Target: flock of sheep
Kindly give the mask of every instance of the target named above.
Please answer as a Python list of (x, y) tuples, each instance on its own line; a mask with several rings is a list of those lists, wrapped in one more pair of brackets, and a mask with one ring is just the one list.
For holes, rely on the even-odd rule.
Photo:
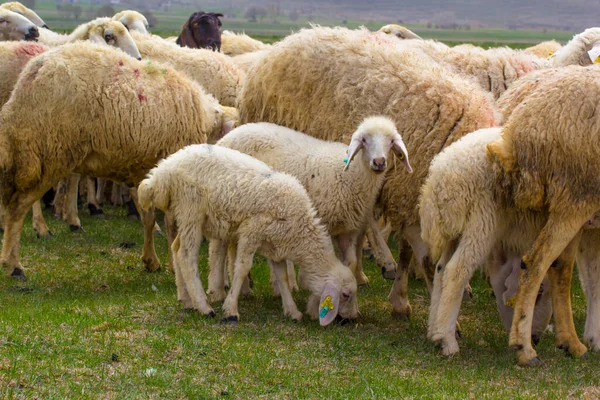
[[(248, 277), (256, 251), (268, 258), (273, 291), (282, 298), (284, 313), (297, 321), (303, 318), (291, 295), (297, 287), (294, 264), (298, 267), (298, 284), (311, 292), (306, 312), (324, 326), (339, 318), (358, 318), (357, 286), (369, 283), (362, 270), (363, 243), (367, 237), (385, 278), (395, 280), (389, 297), (395, 317), (409, 317), (408, 282), (411, 259), (422, 269), (431, 295), (428, 338), (441, 344), (445, 356), (458, 352), (457, 321), (461, 300), (475, 269), (484, 264), (519, 365), (539, 364), (534, 346), (554, 315), (557, 345), (580, 357), (588, 351), (575, 334), (569, 292), (575, 259), (588, 304), (584, 339), (592, 350), (600, 350), (599, 226), (600, 186), (598, 175), (600, 120), (600, 69), (600, 28), (586, 29), (564, 46), (550, 41), (525, 50), (485, 49), (470, 45), (450, 47), (433, 40), (424, 40), (404, 27), (390, 25), (376, 32), (312, 26), (269, 46), (242, 35), (221, 30), (220, 14), (195, 12), (184, 25), (180, 37), (165, 39), (149, 34), (147, 20), (134, 10), (82, 24), (69, 35), (53, 34), (34, 12), (15, 2), (0, 5), (0, 194), (4, 231), (1, 262), (16, 277), (24, 277), (19, 254), (20, 235), (26, 213), (33, 207), (33, 225), (40, 237), (50, 234), (41, 214), (40, 198), (57, 183), (62, 219), (78, 228), (77, 191), (80, 174), (128, 184), (144, 225), (143, 264), (151, 271), (160, 267), (154, 248), (155, 207), (163, 210), (170, 247), (169, 262), (176, 279), (178, 300), (205, 315), (215, 315), (210, 303), (223, 301), (223, 321), (238, 322), (238, 296), (250, 290)], [(198, 249), (203, 238), (209, 241), (209, 280), (206, 292), (198, 276)], [(400, 257), (396, 263), (387, 247), (386, 223), (395, 234)], [(94, 182), (88, 177), (88, 201), (91, 211), (99, 209)]]

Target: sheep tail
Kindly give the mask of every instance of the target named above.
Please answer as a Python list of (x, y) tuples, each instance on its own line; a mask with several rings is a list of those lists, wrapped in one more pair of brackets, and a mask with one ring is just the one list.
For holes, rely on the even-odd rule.
[(168, 187), (164, 182), (163, 176), (158, 176), (151, 175), (142, 181), (138, 187), (138, 198), (139, 204), (142, 209), (148, 211), (151, 207), (155, 207), (164, 211), (167, 211), (169, 207), (169, 192)]

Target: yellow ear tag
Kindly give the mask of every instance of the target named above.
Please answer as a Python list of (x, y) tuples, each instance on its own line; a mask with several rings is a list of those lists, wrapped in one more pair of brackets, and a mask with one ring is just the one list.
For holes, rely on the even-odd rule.
[(548, 57), (551, 57), (554, 53), (553, 52), (549, 52)]
[(513, 308), (515, 308), (516, 302), (516, 295), (506, 300), (505, 304), (510, 307)]
[(322, 303), (320, 305), (320, 310), (319, 314), (321, 318), (324, 318), (325, 316), (329, 311), (334, 309), (334, 307), (331, 296), (326, 296)]
[(596, 57), (593, 63), (596, 64), (600, 64), (600, 55)]

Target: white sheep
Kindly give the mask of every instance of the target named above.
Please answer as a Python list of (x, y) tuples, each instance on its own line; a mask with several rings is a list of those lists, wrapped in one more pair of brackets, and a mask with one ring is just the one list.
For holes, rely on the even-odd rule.
[[(561, 67), (569, 65), (577, 65), (584, 66), (593, 64), (595, 60), (600, 54), (600, 28), (587, 28), (585, 31), (576, 35), (564, 46), (552, 54), (548, 61), (551, 67)], [(595, 51), (595, 55), (591, 58), (591, 53)]]
[(23, 16), (33, 23), (39, 27), (48, 28), (46, 24), (39, 15), (32, 10), (26, 7), (22, 4), (18, 2), (9, 2), (0, 4), (0, 9), (4, 9), (12, 11), (19, 14)]
[(422, 38), (418, 35), (407, 28), (403, 26), (396, 24), (389, 24), (380, 28), (379, 31), (389, 35), (392, 35), (400, 39), (407, 40), (415, 39), (422, 40)]
[[(464, 288), (475, 269), (487, 262), (488, 272), (504, 327), (509, 332), (513, 315), (510, 305), (516, 295), (517, 283), (522, 256), (531, 245), (543, 223), (543, 216), (532, 212), (518, 212), (498, 199), (493, 163), (487, 158), (487, 145), (500, 138), (500, 127), (480, 130), (467, 135), (445, 149), (432, 160), (428, 176), (423, 186), (419, 204), (422, 236), (431, 251), (431, 258), (438, 261), (434, 282), (430, 310), (428, 338), (441, 342), (443, 354), (450, 355), (458, 352), (458, 345), (455, 338), (456, 322)], [(536, 311), (533, 336), (536, 342), (546, 328), (552, 313), (548, 282), (546, 282)]]
[[(327, 142), (284, 127), (269, 123), (259, 123), (247, 124), (235, 129), (216, 144), (237, 150), (257, 158), (276, 170), (293, 175), (303, 184), (313, 202), (318, 214), (341, 253), (341, 259), (353, 272), (359, 284), (365, 284), (369, 282), (361, 269), (357, 269), (357, 260), (362, 254), (362, 239), (368, 220), (373, 219), (373, 209), (382, 187), (389, 162), (388, 158), (391, 151), (401, 160), (408, 171), (413, 172), (408, 160), (408, 153), (394, 122), (385, 117), (370, 117), (361, 122), (350, 139), (350, 146), (337, 142)], [(356, 156), (358, 162), (351, 163)], [(343, 167), (345, 157), (348, 163)], [(215, 288), (222, 290), (221, 284)], [(209, 288), (215, 287), (209, 283)]]
[(251, 53), (264, 50), (268, 50), (271, 46), (260, 41), (252, 38), (244, 33), (235, 33), (226, 30), (222, 32), (221, 39), (221, 52), (224, 54), (232, 57), (248, 53)]
[[(172, 68), (155, 63), (139, 61), (112, 47), (85, 42), (64, 45), (42, 54), (31, 60), (21, 74), (10, 99), (0, 111), (2, 122), (0, 126), (0, 187), (2, 204), (8, 211), (5, 224), (4, 243), (0, 260), (18, 277), (23, 274), (19, 259), (19, 239), (24, 216), (33, 203), (60, 179), (72, 172), (102, 177), (136, 186), (158, 160), (189, 144), (205, 142), (208, 137), (219, 137), (231, 129), (237, 117), (237, 111), (220, 105), (197, 84)], [(154, 213), (142, 217), (145, 237), (143, 261), (147, 269), (156, 270), (160, 266), (153, 245)]]
[(37, 39), (39, 35), (39, 30), (35, 25), (35, 24), (23, 16), (10, 10), (0, 8), (0, 41), (14, 41), (27, 40), (31, 41)]
[[(345, 318), (356, 318), (358, 314), (356, 281), (350, 271), (336, 258), (332, 242), (324, 227), (320, 223), (305, 188), (292, 176), (275, 171), (261, 161), (237, 151), (213, 145), (194, 145), (186, 147), (159, 163), (140, 184), (138, 190), (140, 204), (145, 210), (153, 206), (173, 214), (180, 233), (172, 246), (179, 300), (188, 308), (198, 309), (202, 314), (215, 315), (208, 302), (198, 275), (198, 251), (203, 237), (209, 240), (232, 241), (237, 242), (234, 278), (230, 291), (223, 306), (224, 320), (236, 323), (239, 317), (237, 303), (243, 281), (251, 269), (254, 253), (258, 251), (273, 261), (271, 265), (278, 279), (285, 314), (299, 320), (302, 315), (296, 307), (287, 284), (285, 259), (295, 261), (304, 271), (307, 286), (311, 292), (307, 307), (310, 317), (319, 318), (322, 325), (328, 325), (338, 314)], [(223, 261), (225, 252), (215, 255)]]
[(136, 11), (132, 10), (124, 10), (114, 15), (112, 19), (121, 22), (130, 32), (133, 31), (139, 32), (143, 34), (148, 34), (150, 29), (149, 23), (144, 15)]

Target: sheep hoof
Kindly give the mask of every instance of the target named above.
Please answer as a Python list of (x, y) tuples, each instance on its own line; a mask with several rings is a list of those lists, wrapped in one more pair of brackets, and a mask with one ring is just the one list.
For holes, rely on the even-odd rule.
[(13, 278), (23, 281), (26, 281), (27, 279), (25, 275), (23, 270), (21, 268), (15, 267), (12, 272), (10, 276)]
[(533, 334), (531, 338), (533, 345), (536, 346), (539, 344), (540, 340), (540, 335), (536, 334)]
[(399, 320), (404, 320), (408, 321), (410, 318), (410, 312), (404, 312), (392, 311), (392, 317)]
[(49, 231), (46, 232), (42, 234), (38, 233), (36, 233), (36, 237), (39, 239), (47, 239), (54, 235)]
[(383, 278), (387, 280), (395, 280), (395, 276), (396, 274), (395, 270), (389, 270), (385, 268), (387, 267), (383, 267), (381, 268), (382, 276)]
[(236, 325), (238, 324), (238, 317), (236, 316), (229, 316), (221, 319), (221, 323), (223, 324)]
[(455, 336), (456, 340), (458, 340), (462, 338), (462, 334), (461, 330), (457, 328), (455, 332)]
[(69, 226), (69, 227), (71, 231), (72, 232), (83, 231), (83, 229), (82, 227), (77, 225), (72, 224), (70, 225)]
[(105, 216), (103, 211), (102, 209), (97, 207), (93, 204), (88, 204), (88, 208), (91, 216), (98, 217), (103, 217)]

